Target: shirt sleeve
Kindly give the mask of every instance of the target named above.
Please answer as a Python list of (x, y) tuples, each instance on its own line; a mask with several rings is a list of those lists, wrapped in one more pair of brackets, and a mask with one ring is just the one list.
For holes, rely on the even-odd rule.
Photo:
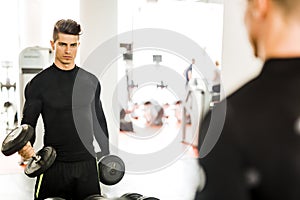
[(96, 141), (97, 141), (101, 149), (101, 153), (102, 155), (106, 155), (109, 154), (109, 136), (108, 132), (106, 119), (105, 115), (103, 111), (102, 104), (100, 98), (100, 93), (101, 87), (99, 82), (98, 82), (95, 94), (94, 102), (92, 103), (93, 121), (93, 127)]
[[(34, 88), (33, 84), (30, 82), (26, 85), (24, 95), (25, 93), (25, 102), (23, 110), (23, 114), (21, 122), (21, 124), (26, 124), (31, 125), (34, 129), (35, 130), (37, 123), (37, 121), (42, 109), (42, 102), (40, 97), (38, 93), (38, 90)], [(34, 135), (32, 139), (30, 141), (32, 145), (34, 144), (35, 140), (35, 132)]]

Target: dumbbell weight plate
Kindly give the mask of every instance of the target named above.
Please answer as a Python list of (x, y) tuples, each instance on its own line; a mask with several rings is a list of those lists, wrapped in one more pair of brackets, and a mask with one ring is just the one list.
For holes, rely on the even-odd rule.
[(107, 200), (107, 198), (105, 198), (100, 195), (93, 195), (89, 196), (83, 200)]
[(119, 198), (107, 198), (103, 197), (100, 195), (92, 195), (88, 197), (83, 200), (129, 200), (129, 199), (121, 197)]
[(99, 176), (100, 182), (106, 185), (113, 185), (119, 182), (123, 177), (125, 173), (125, 165), (123, 161), (118, 156), (112, 155), (108, 155), (101, 158), (98, 163), (99, 171)]
[(47, 147), (45, 147), (36, 153), (36, 157), (40, 159), (36, 160), (34, 159), (36, 158), (31, 158), (28, 163), (24, 171), (26, 175), (32, 178), (37, 176), (45, 172), (54, 162), (56, 157), (56, 153), (55, 149), (49, 146)]
[(9, 156), (15, 153), (23, 148), (29, 140), (33, 137), (34, 133), (34, 128), (29, 125), (24, 124), (20, 126), (11, 131), (6, 137), (3, 142), (1, 150), (2, 152), (5, 156)]
[(121, 196), (124, 197), (128, 199), (129, 200), (138, 200), (138, 199), (143, 197), (143, 195), (136, 193), (127, 193)]

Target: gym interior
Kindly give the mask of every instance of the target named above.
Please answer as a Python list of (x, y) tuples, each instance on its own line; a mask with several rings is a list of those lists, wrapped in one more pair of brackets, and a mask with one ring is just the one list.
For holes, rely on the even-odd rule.
[[(214, 105), (259, 73), (260, 62), (252, 56), (243, 22), (243, 14), (244, 5), (242, 0), (85, 0), (12, 0), (0, 2), (1, 39), (0, 54), (0, 141), (3, 142), (7, 135), (20, 125), (24, 103), (24, 90), (27, 83), (38, 73), (53, 63), (53, 54), (50, 45), (53, 24), (60, 19), (74, 19), (82, 25), (83, 32), (80, 38), (80, 46), (76, 61), (77, 65), (95, 74), (102, 84), (101, 101), (107, 121), (111, 154), (117, 155), (124, 161), (125, 167), (124, 175), (118, 183), (111, 185), (100, 183), (103, 195), (108, 199), (118, 198), (127, 193), (138, 193), (144, 196), (164, 200), (193, 200), (197, 190), (205, 185), (205, 176), (197, 161), (199, 157), (198, 146), (199, 129), (204, 116)], [(0, 198), (7, 200), (28, 200), (33, 198), (35, 179), (25, 176), (21, 158), (17, 153), (7, 156), (0, 153)], [(43, 148), (43, 123), (40, 117), (36, 129), (36, 141), (33, 148), (37, 150)], [(192, 58), (195, 60), (191, 78), (187, 83), (185, 71), (191, 64)], [(219, 90), (214, 90), (216, 68), (219, 72)], [(95, 151), (101, 151), (96, 143)]]

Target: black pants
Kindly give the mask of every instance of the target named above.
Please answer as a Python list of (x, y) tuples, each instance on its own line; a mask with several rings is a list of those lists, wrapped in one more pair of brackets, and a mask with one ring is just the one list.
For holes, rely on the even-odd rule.
[(68, 200), (82, 200), (91, 195), (96, 194), (100, 194), (100, 186), (98, 176), (98, 170), (96, 160), (88, 160), (90, 161), (70, 162), (61, 162), (57, 161), (43, 174), (37, 177), (35, 188), (35, 192), (34, 197), (35, 200), (42, 200), (42, 199), (58, 197)]

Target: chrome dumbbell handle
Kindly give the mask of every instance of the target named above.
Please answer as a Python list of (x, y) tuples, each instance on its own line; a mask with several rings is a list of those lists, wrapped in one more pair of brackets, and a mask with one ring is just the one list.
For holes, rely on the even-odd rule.
[(41, 156), (35, 154), (32, 156), (32, 160), (33, 159), (37, 162), (39, 162), (41, 160)]

